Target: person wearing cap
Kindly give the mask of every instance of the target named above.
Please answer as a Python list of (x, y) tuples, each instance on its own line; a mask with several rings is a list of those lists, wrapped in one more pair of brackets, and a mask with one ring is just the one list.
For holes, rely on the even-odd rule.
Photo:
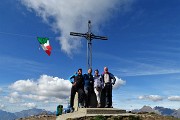
[(106, 105), (105, 103), (105, 108), (112, 108), (113, 107), (112, 104), (112, 85), (114, 85), (116, 81), (116, 79), (113, 74), (108, 71), (108, 67), (104, 67), (104, 73), (102, 75), (102, 79), (104, 83), (105, 88), (104, 86), (105, 92), (105, 99), (106, 97), (105, 101)]
[(94, 78), (94, 91), (96, 95), (98, 105), (97, 103), (97, 107), (99, 108), (101, 107), (101, 93), (104, 86), (104, 83), (103, 83), (101, 75), (99, 75), (99, 72), (97, 68), (94, 72), (95, 74), (93, 78)]
[(92, 69), (90, 67), (88, 70), (88, 73), (83, 75), (84, 79), (84, 85), (85, 99), (85, 106), (86, 108), (91, 107), (90, 103), (90, 99), (92, 94), (94, 91), (94, 81), (92, 73)]
[(84, 103), (83, 105), (84, 99), (84, 78), (82, 74), (82, 70), (81, 68), (79, 69), (78, 70), (77, 74), (72, 75), (69, 79), (69, 80), (72, 84), (71, 92), (70, 103), (70, 108), (73, 113), (74, 107), (73, 109), (74, 103), (74, 98), (77, 91), (78, 93), (78, 99), (79, 107), (84, 107)]

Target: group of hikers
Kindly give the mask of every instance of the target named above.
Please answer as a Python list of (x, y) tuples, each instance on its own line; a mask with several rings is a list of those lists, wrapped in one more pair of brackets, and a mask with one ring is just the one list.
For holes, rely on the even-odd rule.
[(104, 72), (100, 75), (99, 76), (99, 71), (97, 68), (94, 72), (94, 77), (92, 74), (92, 68), (88, 69), (88, 73), (86, 74), (82, 74), (82, 68), (78, 69), (77, 73), (76, 73), (69, 78), (69, 79), (72, 84), (70, 100), (70, 108), (72, 113), (74, 110), (73, 105), (74, 107), (74, 100), (76, 92), (78, 92), (78, 106), (81, 108), (86, 108), (93, 107), (90, 105), (90, 101), (92, 93), (94, 93), (96, 94), (97, 102), (97, 106), (95, 106), (99, 108), (102, 107), (101, 104), (101, 96), (102, 90), (105, 91), (105, 108), (112, 108), (112, 85), (114, 85), (116, 81), (116, 79), (112, 73), (108, 72), (108, 67), (104, 67)]

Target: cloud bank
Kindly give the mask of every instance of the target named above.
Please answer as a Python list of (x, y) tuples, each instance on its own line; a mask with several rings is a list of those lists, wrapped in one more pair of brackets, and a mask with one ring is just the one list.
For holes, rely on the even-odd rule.
[[(52, 101), (52, 99), (65, 99), (69, 97), (70, 93), (71, 83), (68, 81), (61, 78), (49, 76), (47, 75), (41, 75), (39, 79), (35, 80), (19, 80), (15, 82), (11, 85), (9, 87), (11, 90), (16, 91), (10, 94), (6, 98), (12, 103), (19, 102), (21, 98), (22, 99), (28, 99), (38, 101)], [(33, 106), (32, 104), (27, 104), (26, 106), (28, 105)]]
[(168, 100), (173, 101), (180, 101), (180, 96), (172, 96), (168, 97)]
[[(53, 100), (54, 102), (69, 98), (70, 94), (71, 84), (68, 80), (61, 79), (63, 78), (54, 77), (46, 75), (42, 75), (39, 79), (35, 80), (29, 80), (31, 79), (25, 80), (18, 80), (9, 86), (10, 89), (14, 91), (15, 92), (10, 93), (6, 98), (10, 103), (14, 103), (21, 102), (23, 98), (24, 99), (28, 99), (38, 101), (44, 101), (48, 102)], [(125, 81), (120, 78), (116, 77), (116, 83), (113, 88), (117, 90), (120, 86), (125, 85), (126, 81)], [(54, 101), (55, 100), (57, 101)]]
[(87, 24), (88, 20), (92, 20), (93, 25), (93, 29), (97, 32), (100, 25), (102, 23), (110, 19), (116, 11), (120, 12), (129, 9), (129, 7), (133, 1), (134, 0), (81, 0), (50, 0), (52, 1), (46, 0), (20, 0), (23, 5), (27, 7), (27, 9), (36, 13), (36, 15), (41, 17), (45, 23), (49, 24), (53, 29), (55, 31), (59, 33), (60, 33), (60, 37), (58, 37), (61, 47), (62, 50), (68, 54), (72, 54), (72, 52), (77, 50), (81, 45), (81, 41), (76, 40), (72, 39), (72, 37), (68, 34), (72, 31), (76, 32), (83, 32), (83, 33), (87, 32)]
[(160, 101), (164, 100), (162, 99), (164, 98), (158, 95), (145, 95), (143, 96), (142, 96), (137, 97), (141, 100), (149, 100), (155, 102)]
[[(63, 104), (67, 104), (69, 100), (71, 86), (72, 86), (70, 82), (67, 80), (60, 78), (46, 75), (42, 75), (37, 79), (33, 80), (33, 79), (22, 80), (18, 80), (9, 86), (8, 92), (7, 96), (1, 97), (3, 101), (0, 101), (0, 109), (8, 109), (9, 104), (11, 103), (11, 107), (13, 105), (18, 105), (20, 110), (21, 108), (19, 107), (28, 108), (45, 107), (49, 108), (49, 106), (56, 106), (58, 102), (59, 103)], [(139, 100), (144, 100), (162, 103), (159, 101), (168, 100), (172, 102), (175, 101), (180, 101), (180, 96), (170, 96), (166, 98), (164, 95), (164, 97), (157, 95), (143, 95), (138, 97)], [(126, 84), (126, 81), (121, 79), (116, 76), (116, 83), (113, 88), (116, 89)], [(141, 104), (144, 105), (144, 103)]]

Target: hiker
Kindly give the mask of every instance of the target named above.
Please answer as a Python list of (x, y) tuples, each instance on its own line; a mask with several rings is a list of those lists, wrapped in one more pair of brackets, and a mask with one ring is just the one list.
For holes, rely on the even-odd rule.
[(82, 74), (82, 70), (81, 68), (79, 69), (78, 70), (77, 74), (72, 75), (69, 79), (72, 84), (71, 93), (70, 104), (71, 112), (75, 111), (74, 110), (73, 105), (74, 107), (74, 98), (77, 91), (78, 93), (78, 100), (79, 106), (80, 108), (84, 107), (83, 103), (84, 99), (84, 89), (83, 91), (84, 87), (84, 79)]
[(113, 74), (112, 75), (109, 71), (108, 73), (108, 67), (104, 67), (104, 73), (102, 75), (102, 79), (104, 83), (105, 87), (104, 86), (105, 91), (105, 95), (106, 101), (105, 100), (106, 105), (105, 103), (105, 108), (112, 108), (113, 107), (112, 104), (112, 85), (114, 85), (116, 81), (116, 79)]
[(88, 72), (87, 74), (84, 74), (84, 85), (85, 99), (85, 106), (86, 108), (91, 107), (90, 102), (91, 95), (94, 91), (94, 81), (92, 73), (92, 69), (90, 68), (89, 67)]
[(94, 78), (94, 91), (96, 95), (97, 101), (98, 105), (97, 103), (97, 108), (100, 108), (101, 106), (101, 93), (104, 86), (104, 85), (101, 75), (99, 75), (99, 72), (97, 68), (94, 72), (95, 74), (93, 78)]

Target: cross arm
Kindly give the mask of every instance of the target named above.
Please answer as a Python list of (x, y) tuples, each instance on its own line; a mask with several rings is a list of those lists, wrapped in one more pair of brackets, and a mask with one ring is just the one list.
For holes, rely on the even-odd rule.
[(88, 35), (86, 33), (82, 33), (70, 32), (70, 35), (75, 36), (86, 37)]
[(91, 34), (91, 38), (94, 39), (107, 40), (108, 40), (108, 38), (104, 36), (96, 36), (93, 34)]

